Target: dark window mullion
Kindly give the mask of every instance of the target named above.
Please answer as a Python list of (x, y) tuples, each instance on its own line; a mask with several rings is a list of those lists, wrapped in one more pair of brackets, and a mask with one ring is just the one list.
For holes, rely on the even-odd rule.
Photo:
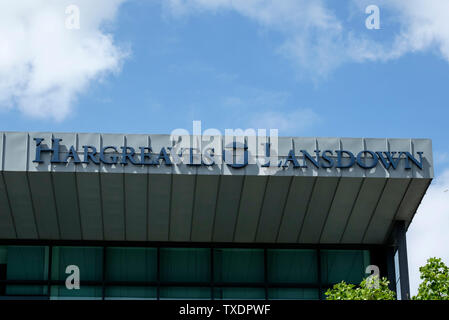
[(317, 249), (317, 263), (318, 275), (317, 273), (318, 278), (319, 294), (319, 300), (322, 300), (322, 278), (321, 261), (321, 253), (320, 249)]
[(267, 252), (267, 248), (264, 248), (264, 284), (265, 296), (265, 300), (268, 300), (268, 263)]
[(160, 247), (157, 247), (157, 300), (160, 300)]
[(48, 263), (47, 280), (47, 294), (49, 300), (51, 296), (51, 283), (52, 265), (52, 260), (53, 246), (49, 246), (49, 259)]

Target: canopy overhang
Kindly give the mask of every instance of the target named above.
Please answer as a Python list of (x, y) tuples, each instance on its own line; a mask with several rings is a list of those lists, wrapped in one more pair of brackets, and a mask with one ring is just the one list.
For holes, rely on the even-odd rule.
[[(386, 244), (395, 220), (403, 220), (409, 225), (433, 177), (432, 141), (425, 139), (310, 138), (280, 137), (277, 141), (277, 162), (268, 167), (264, 161), (250, 162), (233, 166), (223, 161), (193, 163), (194, 159), (188, 152), (183, 155), (183, 162), (177, 163), (171, 135), (131, 135), (109, 134), (0, 132), (0, 239), (59, 240), (211, 242), (232, 243), (365, 244)], [(222, 160), (227, 145), (224, 136), (199, 138), (201, 149), (213, 140), (214, 158)], [(266, 147), (254, 152), (254, 158), (267, 158)], [(268, 137), (256, 137), (258, 145), (267, 145)], [(198, 137), (188, 136), (189, 141)]]

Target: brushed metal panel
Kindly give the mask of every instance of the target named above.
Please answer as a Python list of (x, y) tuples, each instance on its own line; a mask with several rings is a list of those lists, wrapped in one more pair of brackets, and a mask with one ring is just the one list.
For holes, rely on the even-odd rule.
[(217, 197), (217, 193), (219, 184), (219, 176), (203, 175), (199, 175), (197, 178), (196, 185), (194, 209), (193, 213), (191, 241), (202, 242), (211, 242)]
[(125, 174), (124, 179), (125, 185), (124, 189), (125, 195), (125, 212), (126, 240), (135, 241), (146, 241), (147, 237), (148, 221), (147, 222), (148, 216), (148, 190), (147, 186), (148, 182), (148, 176), (144, 174)]
[(344, 231), (345, 227), (362, 184), (363, 178), (341, 178), (340, 182), (337, 189), (334, 200), (331, 207), (323, 229), (320, 240), (321, 243), (339, 243)]
[(237, 219), (241, 195), (243, 186), (244, 176), (221, 176), (220, 181), (220, 189), (217, 200), (217, 206), (214, 226), (213, 237), (213, 242), (232, 242)]
[(9, 197), (8, 199), (8, 194), (5, 183), (4, 184), (3, 172), (0, 171), (0, 239), (16, 239), (16, 234), (15, 227), (10, 208)]
[(398, 208), (411, 180), (409, 179), (388, 179), (385, 188), (370, 222), (363, 240), (364, 243), (373, 244), (383, 244), (385, 239), (396, 214)]
[(344, 232), (340, 243), (361, 243), (366, 230), (372, 215), (377, 206), (379, 200), (381, 196), (387, 180), (382, 178), (372, 179), (367, 178), (363, 182), (360, 191)]
[(61, 239), (66, 240), (81, 240), (82, 238), (80, 215), (80, 211), (78, 201), (78, 192), (76, 178), (76, 174), (68, 172), (61, 172), (53, 175), (53, 180), (55, 196), (56, 206), (58, 214)]
[(30, 172), (28, 175), (29, 182), (32, 198), (34, 211), (40, 239), (47, 239), (49, 240), (60, 239), (58, 216), (55, 203), (52, 180), (50, 171), (46, 173), (42, 172)]
[(191, 227), (193, 208), (195, 184), (196, 184), (196, 175), (174, 175), (173, 178), (172, 184), (171, 209), (170, 214), (169, 237), (169, 241), (190, 241)]
[(148, 177), (148, 240), (153, 241), (167, 241), (169, 238), (169, 231), (170, 213), (172, 180), (173, 176), (168, 174), (150, 175)]
[(78, 190), (81, 225), (83, 240), (104, 240), (103, 227), (102, 208), (100, 186), (100, 178), (98, 173), (91, 173), (77, 172), (76, 177)]
[(125, 240), (125, 221), (124, 184), (124, 175), (117, 173), (111, 174), (101, 173), (100, 176), (103, 214), (104, 240)]
[(320, 238), (321, 232), (332, 204), (339, 181), (339, 178), (330, 178), (318, 177), (317, 180), (303, 224), (301, 228), (298, 240), (299, 243), (318, 243)]
[(290, 185), (294, 177), (275, 176), (271, 176), (268, 180), (267, 190), (266, 191), (256, 236), (256, 242), (275, 242), (279, 228), (283, 212), (289, 191)]
[(288, 196), (286, 205), (278, 233), (277, 242), (284, 243), (296, 243), (299, 233), (310, 199), (316, 180), (314, 177), (294, 177), (290, 187), (291, 189)]
[(39, 239), (39, 235), (33, 210), (33, 206), (29, 189), (28, 182), (27, 173), (23, 172), (4, 172), (3, 175), (5, 184), (8, 191), (14, 223), (15, 223), (17, 234), (17, 238), (22, 239)]
[(242, 193), (242, 197), (240, 201), (240, 205), (234, 237), (234, 242), (254, 242), (262, 205), (265, 194), (268, 177), (264, 177), (246, 176)]

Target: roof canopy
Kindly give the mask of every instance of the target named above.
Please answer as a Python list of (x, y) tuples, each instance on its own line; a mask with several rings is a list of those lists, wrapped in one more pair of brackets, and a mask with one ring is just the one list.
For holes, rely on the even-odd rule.
[[(409, 224), (433, 177), (433, 165), (431, 141), (426, 139), (398, 139), (263, 137), (238, 138), (185, 136), (173, 140), (170, 135), (128, 135), (110, 134), (5, 132), (0, 134), (0, 239), (157, 241), (232, 242), (240, 243), (381, 244), (386, 243), (394, 220), (403, 220)], [(176, 146), (188, 141), (183, 149)]]

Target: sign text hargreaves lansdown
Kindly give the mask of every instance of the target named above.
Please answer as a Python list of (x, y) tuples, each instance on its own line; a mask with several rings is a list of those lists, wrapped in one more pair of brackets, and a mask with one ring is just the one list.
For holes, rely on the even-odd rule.
[[(63, 155), (60, 151), (60, 144), (62, 139), (52, 138), (52, 148), (42, 146), (43, 138), (33, 138), (36, 144), (35, 163), (43, 163), (42, 154), (47, 153), (51, 154), (51, 164), (66, 164), (70, 161), (75, 164), (100, 164), (115, 165), (119, 164), (124, 165), (130, 164), (134, 165), (157, 166), (164, 163), (168, 166), (173, 165), (172, 157), (181, 158), (183, 149), (180, 153), (175, 153), (172, 147), (163, 147), (155, 153), (151, 147), (139, 147), (137, 152), (135, 148), (128, 146), (104, 146), (99, 151), (92, 145), (84, 145), (80, 156), (73, 145)], [(295, 153), (292, 148), (285, 158), (275, 164), (268, 161), (263, 163), (261, 167), (277, 166), (287, 168), (291, 163), (294, 168), (307, 168), (309, 163), (318, 168), (350, 168), (356, 165), (364, 169), (371, 169), (381, 164), (387, 169), (397, 169), (400, 160), (405, 159), (404, 169), (410, 170), (413, 165), (422, 170), (423, 166), (423, 152), (417, 151), (418, 159), (408, 151), (379, 151), (363, 150), (356, 154), (346, 150), (315, 150), (313, 156), (307, 150), (300, 150), (300, 155)], [(248, 148), (246, 144), (239, 145), (235, 142), (229, 148), (233, 150), (230, 155), (223, 150), (221, 158), (227, 165), (233, 168), (242, 168), (248, 166)], [(214, 148), (210, 148), (195, 161), (196, 155), (193, 148), (187, 148), (189, 156), (185, 164), (193, 166), (211, 166), (216, 164)], [(265, 156), (270, 159), (270, 144), (266, 143)], [(235, 155), (238, 150), (242, 151), (241, 161), (235, 161)], [(230, 157), (233, 161), (225, 161)]]

